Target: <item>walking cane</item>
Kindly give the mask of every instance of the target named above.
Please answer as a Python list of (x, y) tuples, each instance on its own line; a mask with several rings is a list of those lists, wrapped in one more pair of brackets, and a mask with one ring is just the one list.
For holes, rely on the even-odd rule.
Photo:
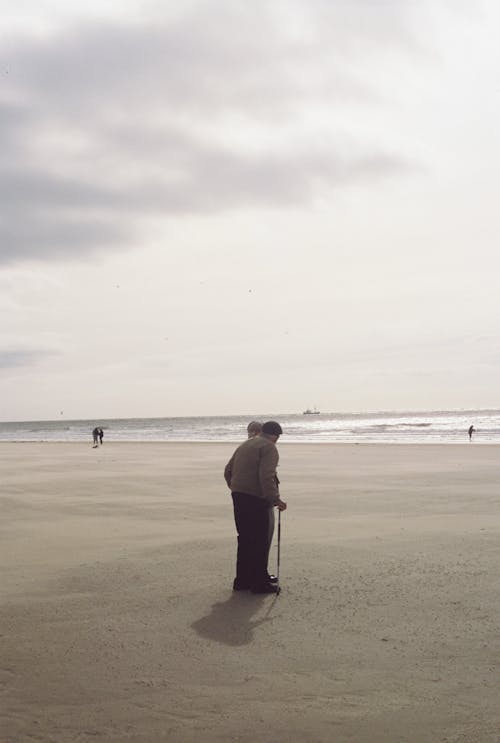
[(277, 594), (279, 594), (281, 590), (279, 581), (280, 569), (280, 552), (281, 530), (281, 512), (282, 511), (278, 510), (278, 525), (277, 548), (277, 584), (276, 582), (277, 588)]

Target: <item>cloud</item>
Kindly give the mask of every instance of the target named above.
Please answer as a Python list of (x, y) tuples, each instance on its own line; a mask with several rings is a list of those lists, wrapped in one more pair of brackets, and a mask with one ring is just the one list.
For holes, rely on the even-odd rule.
[(0, 371), (3, 370), (26, 368), (37, 366), (41, 361), (59, 355), (52, 350), (34, 349), (0, 349)]
[[(136, 243), (146, 217), (163, 215), (219, 213), (237, 208), (297, 206), (311, 204), (318, 195), (347, 185), (407, 172), (413, 167), (403, 156), (353, 136), (348, 155), (334, 134), (327, 137), (300, 127), (303, 113), (316, 107), (339, 107), (347, 100), (370, 106), (379, 95), (378, 86), (364, 78), (358, 65), (364, 46), (371, 45), (370, 60), (379, 48), (381, 55), (390, 43), (398, 50), (412, 48), (409, 18), (394, 2), (377, 4), (378, 15), (362, 0), (350, 4), (315, 1), (306, 12), (302, 4), (275, 4), (219, 3), (215, 14), (211, 4), (197, 3), (188, 11), (160, 22), (89, 22), (42, 35), (11, 38), (3, 51), (9, 65), (0, 99), (0, 133), (7, 146), (1, 159), (0, 194), (5, 212), (0, 224), (0, 262), (5, 263), (32, 258), (69, 258), (100, 250), (118, 250)], [(243, 131), (249, 144), (233, 133)]]

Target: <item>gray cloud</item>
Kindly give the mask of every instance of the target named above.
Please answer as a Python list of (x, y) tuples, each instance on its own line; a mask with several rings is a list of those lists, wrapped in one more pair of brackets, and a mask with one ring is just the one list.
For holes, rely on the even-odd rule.
[[(381, 151), (368, 142), (359, 142), (346, 158), (336, 140), (316, 142), (290, 140), (278, 149), (268, 142), (280, 140), (280, 127), (316, 101), (325, 107), (354, 96), (365, 106), (379, 95), (349, 65), (350, 56), (357, 57), (364, 44), (410, 48), (412, 36), (408, 17), (396, 3), (376, 4), (382, 15), (375, 17), (363, 0), (349, 4), (315, 1), (306, 12), (300, 3), (294, 7), (305, 33), (284, 24), (279, 3), (272, 12), (267, 4), (221, 3), (215, 15), (212, 6), (201, 4), (190, 12), (162, 24), (86, 24), (47, 38), (13, 38), (4, 51), (10, 69), (0, 103), (0, 133), (8, 146), (2, 155), (0, 189), (3, 213), (0, 223), (0, 263), (33, 258), (80, 256), (91, 251), (128, 246), (137, 238), (141, 218), (150, 214), (211, 213), (242, 207), (307, 204), (324, 190), (404, 172), (412, 166), (401, 156)], [(240, 117), (250, 131), (265, 128), (268, 144), (251, 154), (241, 145), (222, 144), (215, 131), (229, 125), (233, 116)], [(214, 128), (199, 135), (205, 121)], [(330, 45), (323, 41), (326, 26), (330, 34)], [(365, 10), (370, 20), (359, 24)]]
[[(376, 3), (358, 0), (348, 3), (329, 0), (313, 0), (305, 6), (290, 0), (271, 9), (268, 2), (247, 2), (218, 2), (216, 13), (212, 4), (199, 3), (181, 16), (162, 23), (88, 23), (70, 28), (54, 37), (17, 39), (4, 47), (4, 58), (11, 59), (10, 78), (22, 93), (64, 115), (68, 109), (83, 111), (98, 104), (92, 113), (98, 119), (114, 108), (124, 105), (128, 113), (132, 102), (147, 101), (152, 110), (175, 105), (197, 111), (208, 110), (211, 116), (227, 109), (249, 112), (249, 116), (264, 115), (267, 108), (272, 116), (280, 108), (290, 112), (301, 108), (309, 93), (317, 94), (320, 82), (328, 82), (328, 89), (334, 98), (342, 99), (347, 93), (346, 79), (359, 92), (365, 89), (371, 100), (373, 86), (366, 84), (352, 68), (352, 62), (367, 53), (384, 54), (390, 49), (413, 51), (418, 48), (411, 3), (398, 0)], [(314, 70), (313, 77), (305, 76), (310, 65)]]
[(0, 349), (0, 370), (26, 368), (38, 365), (42, 361), (53, 356), (57, 355), (55, 351), (38, 349)]
[(130, 227), (97, 220), (94, 216), (69, 219), (58, 213), (52, 218), (50, 213), (39, 215), (28, 211), (29, 222), (21, 222), (23, 216), (19, 213), (19, 221), (15, 219), (0, 224), (0, 263), (7, 264), (30, 258), (41, 259), (49, 257), (66, 260), (80, 257), (87, 252), (102, 249), (115, 249), (131, 244)]

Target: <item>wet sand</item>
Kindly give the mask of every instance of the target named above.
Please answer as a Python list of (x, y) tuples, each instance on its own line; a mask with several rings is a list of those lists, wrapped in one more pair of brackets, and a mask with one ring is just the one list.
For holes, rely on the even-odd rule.
[[(282, 520), (282, 593), (278, 598), (231, 592), (236, 543), (229, 495), (221, 473), (233, 449), (232, 444), (131, 444), (107, 442), (95, 451), (90, 444), (0, 444), (1, 488), (1, 740), (6, 743), (95, 741), (129, 743), (221, 741), (315, 743), (499, 743), (500, 609), (500, 447), (473, 445), (280, 445), (282, 496), (290, 505)], [(270, 567), (275, 568), (276, 551), (273, 547)]]

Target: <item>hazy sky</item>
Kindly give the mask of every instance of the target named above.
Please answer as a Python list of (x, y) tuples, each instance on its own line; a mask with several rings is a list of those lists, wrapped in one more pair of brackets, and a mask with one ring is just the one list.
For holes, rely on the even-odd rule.
[(95, 418), (302, 411), (313, 405), (324, 411), (500, 407), (499, 221), (500, 7), (495, 1), (423, 0), (198, 0), (171, 2), (19, 0), (15, 3), (1, 1), (0, 182), (0, 419)]

